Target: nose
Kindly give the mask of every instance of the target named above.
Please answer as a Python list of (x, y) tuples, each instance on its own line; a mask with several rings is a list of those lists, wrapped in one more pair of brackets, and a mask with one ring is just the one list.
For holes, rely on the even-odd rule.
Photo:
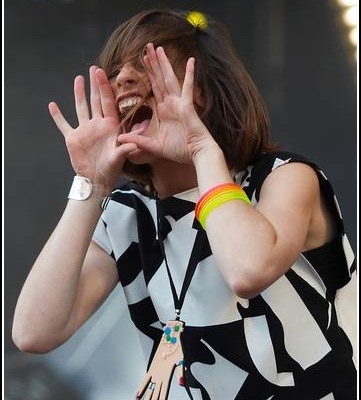
[(115, 83), (117, 87), (117, 88), (128, 89), (129, 89), (138, 84), (140, 77), (138, 71), (129, 63), (125, 63), (118, 73), (115, 78)]

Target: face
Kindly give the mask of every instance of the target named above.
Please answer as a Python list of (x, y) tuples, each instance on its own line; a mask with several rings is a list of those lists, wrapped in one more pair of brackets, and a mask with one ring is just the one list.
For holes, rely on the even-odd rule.
[[(111, 85), (116, 101), (116, 105), (122, 125), (121, 132), (126, 133), (141, 129), (139, 134), (150, 136), (157, 134), (159, 125), (154, 100), (151, 94), (151, 84), (147, 73), (142, 69), (135, 67), (132, 62), (127, 62), (122, 67), (117, 74), (110, 78)], [(140, 164), (149, 163), (154, 157), (148, 153), (140, 150), (136, 150), (129, 155), (129, 160), (133, 163)]]
[[(140, 135), (155, 136), (159, 133), (159, 121), (155, 101), (152, 95), (151, 83), (146, 71), (143, 67), (137, 67), (131, 62), (126, 62), (116, 74), (110, 78), (111, 85), (116, 99), (116, 105), (122, 124), (122, 133), (127, 133), (141, 129)], [(154, 160), (154, 156), (141, 150), (137, 150), (129, 154), (128, 160), (135, 164), (149, 164)], [(184, 76), (184, 65), (179, 65), (174, 69), (182, 86)], [(196, 87), (195, 92), (195, 105), (197, 109), (202, 106), (200, 92)], [(167, 54), (172, 63), (175, 58), (175, 53), (173, 49), (168, 49)]]

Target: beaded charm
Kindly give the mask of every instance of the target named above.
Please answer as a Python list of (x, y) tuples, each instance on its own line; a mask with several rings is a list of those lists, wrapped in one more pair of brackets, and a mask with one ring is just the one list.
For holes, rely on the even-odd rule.
[(143, 398), (147, 391), (153, 391), (155, 398), (162, 394), (163, 398), (167, 398), (170, 383), (174, 372), (176, 373), (179, 385), (184, 387), (185, 383), (183, 372), (184, 366), (183, 353), (181, 341), (181, 334), (184, 329), (184, 322), (179, 320), (173, 320), (167, 322), (163, 329), (163, 333), (157, 349), (149, 369), (137, 393), (137, 399)]
[(163, 329), (163, 333), (161, 341), (164, 350), (161, 357), (166, 358), (172, 354), (177, 351), (177, 350), (180, 345), (180, 335), (183, 330), (183, 322), (179, 321), (169, 321)]

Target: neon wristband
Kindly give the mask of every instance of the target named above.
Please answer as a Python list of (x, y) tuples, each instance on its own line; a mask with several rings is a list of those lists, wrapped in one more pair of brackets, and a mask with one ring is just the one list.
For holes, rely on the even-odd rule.
[(197, 203), (195, 212), (196, 216), (200, 223), (204, 230), (205, 229), (206, 221), (209, 214), (221, 205), (226, 202), (233, 200), (239, 200), (243, 201), (248, 204), (251, 204), (250, 200), (242, 188), (235, 184), (226, 184), (218, 185), (212, 189), (206, 192)]
[(237, 189), (241, 188), (237, 185), (233, 183), (224, 183), (216, 186), (210, 189), (204, 193), (197, 203), (195, 209), (196, 216), (200, 214), (199, 213), (202, 208), (207, 201), (215, 195), (232, 189)]

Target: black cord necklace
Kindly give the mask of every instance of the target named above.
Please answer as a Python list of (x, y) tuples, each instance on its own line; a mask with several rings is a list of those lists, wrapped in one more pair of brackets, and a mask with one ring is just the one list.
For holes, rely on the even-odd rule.
[(175, 310), (175, 319), (180, 321), (180, 315), (183, 304), (192, 279), (198, 264), (203, 248), (205, 242), (206, 234), (202, 229), (198, 230), (192, 252), (189, 261), (179, 297), (178, 296), (169, 266), (164, 244), (162, 237), (161, 230), (161, 223), (159, 215), (157, 221), (158, 235), (158, 239), (163, 258), (164, 258), (166, 268), (173, 297), (174, 304)]
[(152, 362), (140, 388), (137, 394), (139, 400), (148, 389), (153, 392), (149, 398), (158, 398), (162, 392), (163, 398), (167, 399), (171, 380), (175, 371), (177, 376), (179, 385), (184, 387), (190, 399), (194, 399), (189, 388), (185, 385), (184, 374), (184, 354), (181, 339), (181, 335), (184, 330), (185, 322), (180, 320), (181, 310), (188, 290), (202, 253), (206, 239), (206, 234), (204, 230), (199, 227), (191, 255), (188, 264), (184, 280), (181, 288), (180, 295), (178, 296), (168, 263), (163, 240), (162, 223), (161, 218), (158, 212), (157, 219), (157, 229), (159, 246), (165, 263), (174, 302), (175, 314), (175, 319), (167, 322), (164, 327), (162, 336)]

